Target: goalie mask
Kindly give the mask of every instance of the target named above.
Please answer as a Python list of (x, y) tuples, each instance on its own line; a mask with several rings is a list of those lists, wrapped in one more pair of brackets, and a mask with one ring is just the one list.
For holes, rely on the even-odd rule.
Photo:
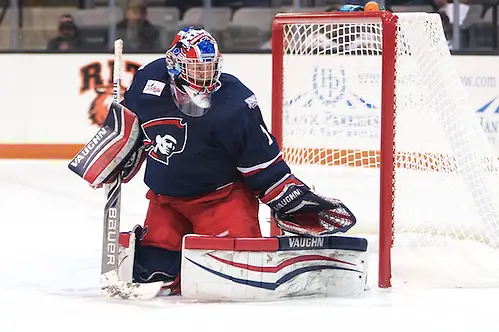
[(190, 116), (202, 116), (208, 111), (211, 105), (211, 96), (220, 86), (219, 78), (221, 73), (221, 66), (222, 58), (216, 41), (206, 30), (189, 27), (180, 31), (175, 38), (170, 48), (166, 53), (166, 63), (169, 74), (172, 80), (171, 91), (175, 102), (177, 106), (181, 111)]

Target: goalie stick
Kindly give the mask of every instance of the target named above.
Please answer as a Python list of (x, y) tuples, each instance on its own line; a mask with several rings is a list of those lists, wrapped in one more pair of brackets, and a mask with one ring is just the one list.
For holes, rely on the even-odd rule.
[[(119, 254), (119, 240), (120, 226), (121, 204), (121, 188), (122, 178), (120, 173), (113, 183), (104, 185), (106, 196), (106, 202), (104, 210), (103, 236), (101, 266), (101, 289), (105, 295), (112, 298), (133, 299), (150, 299), (155, 297), (161, 290), (162, 282), (158, 282), (143, 284), (129, 282), (120, 279), (118, 275), (119, 262), (118, 258)], [(121, 69), (123, 49), (123, 41), (119, 39), (114, 42), (113, 89), (113, 101), (119, 103), (121, 83)]]

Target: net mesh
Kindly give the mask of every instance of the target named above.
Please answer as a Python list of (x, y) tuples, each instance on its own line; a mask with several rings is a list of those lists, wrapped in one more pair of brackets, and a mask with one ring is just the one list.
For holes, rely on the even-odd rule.
[[(398, 13), (395, 88), (394, 156), (396, 169), (393, 180), (394, 201), (393, 206), (394, 232), (392, 256), (392, 272), (395, 278), (405, 283), (411, 279), (443, 285), (478, 285), (480, 279), (499, 284), (499, 263), (495, 263), (499, 241), (499, 163), (472, 109), (451, 58), (438, 14)], [(359, 219), (354, 231), (363, 234), (379, 233), (379, 182), (381, 117), (382, 41), (382, 21), (365, 23), (360, 20), (354, 23), (284, 24), (283, 109), (283, 152), (294, 173), (322, 195), (340, 198)]]

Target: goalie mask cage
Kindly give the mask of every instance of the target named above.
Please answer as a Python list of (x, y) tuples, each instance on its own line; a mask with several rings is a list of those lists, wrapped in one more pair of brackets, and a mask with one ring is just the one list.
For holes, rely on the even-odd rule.
[[(275, 17), (272, 30), (273, 75), (272, 130), (293, 172), (322, 195), (341, 199), (357, 217), (357, 224), (348, 234), (365, 235), (370, 241), (372, 255), (379, 256), (378, 285), (383, 288), (391, 287), (391, 283), (443, 287), (483, 287), (499, 285), (499, 164), (474, 112), (468, 102), (465, 91), (453, 65), (439, 15), (426, 13), (393, 14), (386, 12), (327, 13), (299, 13), (279, 14)], [(271, 236), (279, 233), (273, 224)]]

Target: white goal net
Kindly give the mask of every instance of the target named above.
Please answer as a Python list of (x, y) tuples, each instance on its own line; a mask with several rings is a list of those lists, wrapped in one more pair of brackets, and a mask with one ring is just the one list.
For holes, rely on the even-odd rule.
[[(346, 13), (281, 15), (276, 18), (273, 31), (274, 91), (282, 91), (282, 96), (276, 94), (273, 111), (273, 130), (281, 143), (286, 159), (295, 174), (323, 195), (342, 199), (357, 217), (358, 222), (350, 234), (381, 234), (381, 240), (393, 244), (390, 257), (380, 248), (380, 259), (387, 269), (380, 271), (380, 278), (385, 280), (383, 287), (387, 287), (392, 273), (394, 284), (421, 284), (431, 286), (499, 286), (499, 203), (499, 163), (471, 107), (453, 64), (438, 14), (417, 13), (393, 14), (387, 13)], [(377, 237), (371, 237), (371, 250), (377, 251)], [(380, 227), (380, 211), (385, 218)]]

